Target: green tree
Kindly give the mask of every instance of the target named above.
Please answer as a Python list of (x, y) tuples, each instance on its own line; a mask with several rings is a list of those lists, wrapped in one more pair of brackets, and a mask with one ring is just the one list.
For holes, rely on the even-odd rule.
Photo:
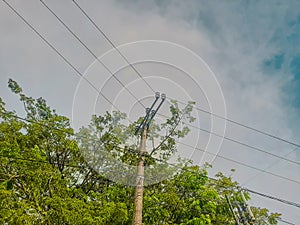
[[(0, 202), (1, 206), (0, 213), (0, 223), (8, 222), (10, 224), (107, 224), (111, 222), (115, 224), (121, 224), (128, 218), (126, 204), (122, 202), (115, 202), (102, 198), (96, 193), (91, 197), (88, 193), (94, 183), (101, 185), (107, 185), (109, 181), (93, 171), (85, 162), (80, 152), (76, 141), (73, 135), (73, 131), (70, 127), (69, 119), (59, 115), (48, 107), (45, 100), (41, 98), (34, 99), (25, 95), (19, 85), (15, 81), (9, 80), (9, 86), (14, 93), (18, 94), (26, 112), (26, 121), (20, 121), (14, 112), (6, 111), (4, 103), (1, 99), (0, 150), (1, 157), (0, 172)], [(124, 215), (118, 218), (114, 215)]]
[[(69, 119), (58, 114), (47, 105), (45, 100), (41, 98), (36, 99), (26, 96), (20, 86), (14, 80), (9, 80), (9, 86), (12, 91), (19, 96), (26, 114), (25, 120), (20, 119), (14, 111), (10, 111), (5, 108), (5, 104), (0, 97), (0, 224), (68, 224), (72, 225), (87, 224), (132, 224), (134, 197), (134, 188), (114, 182), (107, 177), (114, 176), (120, 181), (128, 182), (129, 179), (135, 180), (135, 173), (130, 173), (140, 157), (138, 150), (137, 138), (134, 134), (135, 127), (140, 121), (125, 126), (124, 122), (126, 115), (119, 112), (107, 113), (103, 115), (93, 116), (91, 123), (88, 127), (83, 127), (76, 135), (71, 127)], [(152, 148), (146, 156), (146, 166), (153, 168), (147, 175), (149, 184), (145, 190), (144, 198), (143, 219), (144, 224), (176, 224), (180, 225), (203, 224), (235, 224), (224, 195), (228, 195), (236, 201), (242, 202), (239, 192), (238, 183), (220, 173), (213, 179), (208, 178), (206, 168), (201, 168), (194, 166), (189, 162), (179, 160), (176, 166), (165, 163), (176, 151), (176, 139), (186, 136), (189, 131), (187, 126), (176, 126), (183, 121), (191, 122), (195, 119), (191, 116), (194, 103), (190, 102), (184, 109), (180, 109), (177, 103), (173, 101), (170, 108), (170, 116), (163, 125), (154, 124), (150, 127), (148, 138), (153, 144)], [(257, 219), (257, 224), (276, 224), (280, 214), (272, 214), (266, 209), (251, 207)], [(156, 177), (162, 171), (171, 176), (160, 179)], [(158, 183), (150, 183), (154, 179), (159, 179)], [(159, 140), (156, 146), (154, 139)], [(250, 196), (246, 193), (248, 200)]]

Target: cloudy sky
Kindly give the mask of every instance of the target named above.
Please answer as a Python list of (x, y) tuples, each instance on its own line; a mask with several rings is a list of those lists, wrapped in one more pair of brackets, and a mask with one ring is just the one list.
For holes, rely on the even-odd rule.
[[(90, 1), (78, 0), (78, 3), (131, 62), (135, 63), (144, 78), (141, 80), (120, 56), (97, 30), (72, 1), (46, 0), (45, 2), (70, 28), (91, 51), (105, 63), (128, 88), (124, 89), (103, 66), (95, 63), (95, 59), (48, 10), (39, 0), (7, 0), (11, 5), (45, 38), (91, 82), (106, 97), (121, 109), (127, 111), (130, 120), (134, 120), (138, 114), (143, 113), (143, 107), (139, 106), (133, 97), (128, 95), (128, 89), (146, 105), (151, 103), (152, 92), (147, 86), (147, 82), (155, 90), (166, 93), (170, 98), (183, 100), (194, 99), (197, 103), (197, 107), (219, 114), (227, 113), (228, 118), (299, 144), (300, 79), (300, 1), (204, 1), (156, 0)], [(27, 94), (34, 97), (43, 96), (52, 107), (62, 114), (73, 118), (74, 126), (79, 126), (88, 119), (90, 111), (100, 112), (111, 109), (111, 105), (84, 80), (54, 51), (15, 14), (2, 0), (0, 6), (0, 95), (10, 108), (22, 113), (17, 97), (10, 93), (7, 87), (8, 78), (16, 80)], [(207, 160), (213, 164), (212, 174), (221, 171), (237, 180), (244, 186), (263, 193), (299, 203), (300, 169), (296, 162), (300, 162), (300, 150), (288, 144), (228, 122), (225, 135), (228, 139), (223, 140), (217, 137), (208, 137), (207, 133), (191, 128), (193, 134), (197, 133), (198, 143), (192, 144), (199, 148), (211, 148), (206, 150), (268, 172), (266, 173), (226, 160), (221, 157), (205, 158), (202, 153), (181, 147), (197, 163), (202, 163)], [(296, 223), (300, 220), (300, 209), (253, 195), (251, 203), (283, 213), (282, 219)], [(201, 111), (196, 116), (199, 127), (210, 130), (223, 135), (224, 120), (213, 118)], [(228, 140), (236, 140), (287, 159), (283, 160)], [(215, 83), (209, 84), (203, 77), (209, 77)], [(235, 168), (237, 172), (231, 173), (230, 168)], [(156, 40), (149, 43), (142, 40)]]

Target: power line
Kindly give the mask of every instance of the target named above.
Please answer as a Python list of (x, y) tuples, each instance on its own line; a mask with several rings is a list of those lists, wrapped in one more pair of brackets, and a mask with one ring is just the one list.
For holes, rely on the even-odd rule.
[[(249, 189), (245, 187), (242, 187), (240, 188), (246, 191), (250, 192), (254, 194), (260, 195), (266, 198), (272, 199), (273, 200), (278, 201), (285, 204), (293, 206), (300, 208), (300, 204), (290, 201), (284, 200), (280, 198), (269, 195), (259, 192)], [(180, 170), (186, 171), (188, 172), (198, 174), (195, 171), (188, 169), (180, 167), (177, 165), (173, 163), (169, 163), (162, 160), (161, 160), (154, 158), (157, 162), (158, 161), (166, 163), (171, 166), (175, 167)], [(207, 178), (217, 181), (218, 181), (218, 179), (210, 177)], [(227, 188), (226, 186), (223, 187)]]
[(299, 184), (300, 184), (300, 181), (299, 181), (292, 179), (270, 172), (258, 168), (250, 165), (224, 156), (210, 152), (207, 151), (203, 149), (195, 147), (191, 145), (181, 142), (177, 141), (176, 143), (181, 144), (183, 145), (205, 153), (228, 161), (233, 162), (240, 165), (262, 172), (264, 172), (273, 176), (292, 182)]
[[(221, 135), (207, 130), (199, 127), (197, 127), (191, 124), (185, 123), (186, 125), (199, 130), (215, 136), (217, 137), (224, 138), (224, 139), (229, 141), (243, 146), (254, 150), (271, 156), (288, 162), (298, 165), (300, 165), (300, 162), (283, 157), (267, 151), (263, 149), (253, 146), (237, 140)], [(158, 114), (160, 115), (167, 118), (169, 118), (162, 114)]]
[(291, 222), (285, 221), (287, 220), (283, 220), (279, 218), (277, 220), (284, 223), (291, 225), (297, 225)]
[(74, 135), (74, 133), (69, 131), (60, 129), (52, 126), (50, 126), (46, 124), (41, 123), (35, 120), (27, 119), (28, 118), (23, 118), (19, 116), (12, 114), (3, 112), (5, 113), (2, 114), (5, 114), (11, 117), (13, 117), (20, 120), (30, 123), (32, 123), (42, 126), (46, 127), (46, 128), (62, 132), (70, 135)]
[(77, 7), (85, 16), (93, 25), (98, 31), (106, 40), (119, 54), (126, 62), (134, 71), (146, 84), (153, 92), (154, 94), (155, 92), (155, 91), (151, 86), (138, 71), (129, 61), (125, 56), (115, 45), (105, 33), (92, 19), (86, 12), (77, 2), (78, 1), (72, 0)]
[(145, 108), (144, 104), (126, 87), (110, 69), (110, 68), (103, 63), (89, 47), (78, 37), (62, 19), (43, 1), (45, 0), (40, 0), (40, 1), (45, 8), (64, 26), (76, 39), (97, 61), (98, 62), (110, 73), (127, 91), (131, 96)]
[(66, 57), (62, 55), (63, 54), (51, 44), (40, 32), (36, 29), (11, 5), (5, 0), (1, 0), (23, 21), (23, 22), (40, 37), (46, 44), (62, 58), (64, 62), (68, 64), (76, 73), (79, 77), (83, 78), (88, 84), (110, 104), (119, 111), (120, 111), (105, 95), (96, 88), (94, 84), (89, 81)]
[[(263, 170), (263, 171), (257, 173), (257, 174), (253, 176), (243, 183), (243, 185), (247, 184), (249, 182), (254, 179), (254, 178), (258, 176), (258, 174), (265, 173), (267, 170), (271, 168), (275, 165), (281, 161), (279, 160), (269, 165), (264, 169)], [(294, 152), (294, 151), (298, 149), (298, 147), (295, 148), (283, 156), (285, 156), (285, 157), (289, 155)]]
[(271, 134), (266, 132), (243, 124), (235, 121), (231, 119), (227, 119), (223, 117), (223, 118), (222, 117), (215, 114), (210, 113), (213, 114), (211, 115), (224, 119), (228, 120), (227, 121), (243, 127), (254, 131), (259, 133), (270, 137), (286, 143), (287, 143), (296, 147), (300, 147), (300, 144), (295, 143), (277, 136)]
[[(82, 73), (73, 66), (59, 51), (40, 34), (30, 23), (11, 6), (6, 0), (3, 0), (30, 28), (50, 47), (70, 66), (76, 71), (78, 75), (84, 79), (101, 95), (114, 107), (120, 111), (109, 99), (92, 84), (89, 80), (84, 77)], [(104, 63), (100, 61), (94, 53), (88, 48), (86, 44), (82, 42), (78, 36), (55, 14), (54, 11), (49, 8), (44, 2), (45, 1), (39, 0), (64, 26), (68, 30), (96, 59), (99, 62), (107, 69), (126, 90), (141, 104), (144, 106), (136, 97), (112, 72)], [(241, 145), (272, 156), (281, 159), (295, 164), (300, 165), (300, 163), (296, 161), (288, 159), (266, 151), (262, 149), (246, 144), (237, 140), (220, 135), (192, 125), (188, 123), (187, 125), (200, 130), (206, 132), (215, 136), (223, 138), (230, 141)], [(76, 5), (97, 28), (99, 32), (103, 33), (105, 37), (114, 48), (117, 49), (124, 59), (129, 63), (129, 62), (126, 58), (116, 47), (105, 34), (93, 21), (80, 6), (75, 0), (73, 1)], [(135, 67), (131, 64), (130, 64), (133, 69)], [(159, 114), (167, 118), (165, 115)], [(128, 119), (130, 122), (129, 118)]]
[[(78, 8), (85, 16), (94, 26), (106, 40), (121, 56), (126, 62), (134, 71), (146, 84), (153, 92), (155, 92), (154, 90), (138, 71), (133, 64), (131, 64), (127, 58), (116, 46), (113, 42), (105, 33), (94, 21), (87, 13), (78, 3), (76, 0), (72, 0)], [(289, 144), (300, 148), (300, 144), (299, 144), (274, 135), (264, 131), (258, 129), (241, 123), (225, 117), (216, 114), (198, 107), (193, 107), (197, 110), (211, 115), (229, 122), (240, 126), (259, 133)], [(186, 103), (179, 101), (178, 102), (184, 105), (186, 105)]]
[[(51, 164), (59, 165), (59, 163), (51, 163), (47, 161), (38, 160), (34, 159), (20, 157), (10, 156), (0, 155), (0, 157), (5, 158), (16, 160), (26, 161), (35, 163), (39, 163), (53, 165)], [(64, 164), (65, 167), (80, 168), (84, 168), (88, 166), (83, 167), (85, 166), (79, 166), (68, 164)]]
[[(294, 146), (296, 147), (300, 147), (300, 144), (296, 143), (280, 137), (274, 135), (264, 131), (258, 129), (250, 126), (225, 117), (219, 115), (203, 109), (198, 107), (195, 107), (193, 108), (199, 111), (203, 112), (207, 114), (209, 114), (218, 118), (221, 119), (225, 120), (229, 122), (237, 125), (248, 129), (264, 135), (278, 140)], [(186, 105), (186, 103), (179, 101), (178, 102), (184, 105)]]
[(224, 136), (218, 134), (213, 132), (211, 132), (201, 128), (197, 128), (202, 131), (207, 132), (213, 135), (235, 143), (246, 147), (266, 154), (277, 158), (294, 164), (299, 165), (300, 165), (300, 162), (283, 157), (270, 152), (264, 150), (260, 148), (250, 145), (234, 139)]
[[(263, 197), (271, 199), (285, 204), (293, 206), (300, 208), (300, 204), (295, 202), (289, 201), (276, 197), (259, 192), (243, 187), (241, 187), (242, 189), (251, 193), (259, 195)], [(170, 165), (174, 167), (177, 167), (178, 169), (193, 173), (197, 173), (196, 172), (185, 168), (180, 167), (175, 164), (169, 163), (166, 164)], [(210, 179), (218, 181), (217, 180), (216, 178), (208, 177)], [(225, 185), (224, 187), (226, 188)]]
[(243, 188), (245, 187), (241, 188), (246, 191), (254, 194), (259, 195), (263, 197), (278, 201), (288, 205), (294, 206), (298, 208), (300, 208), (300, 204), (298, 203), (297, 203), (290, 201), (286, 200), (276, 197), (269, 195), (263, 193), (248, 189), (249, 188)]

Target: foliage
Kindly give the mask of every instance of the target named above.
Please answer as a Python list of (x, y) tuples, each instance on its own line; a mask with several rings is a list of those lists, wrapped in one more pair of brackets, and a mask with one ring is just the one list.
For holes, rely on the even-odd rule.
[[(119, 112), (107, 113), (101, 116), (93, 116), (90, 126), (81, 129), (79, 133), (75, 135), (68, 118), (59, 115), (47, 105), (43, 98), (34, 99), (25, 95), (21, 87), (14, 80), (9, 80), (9, 86), (12, 91), (19, 96), (26, 113), (26, 121), (20, 120), (15, 113), (6, 109), (5, 104), (0, 97), (0, 224), (67, 224), (73, 225), (86, 224), (132, 224), (134, 188), (118, 184), (108, 180), (101, 171), (107, 166), (112, 165), (108, 156), (102, 163), (102, 168), (94, 168), (89, 161), (99, 157), (84, 154), (84, 149), (88, 152), (101, 148), (100, 152), (94, 152), (100, 156), (109, 153), (114, 159), (129, 165), (135, 165), (140, 156), (138, 153), (136, 139), (133, 135), (135, 127), (140, 120), (128, 126), (124, 125), (125, 114)], [(217, 224), (235, 224), (224, 195), (228, 195), (241, 202), (238, 190), (238, 184), (222, 174), (218, 174), (214, 180), (208, 178), (206, 169), (183, 162), (185, 165), (181, 170), (173, 171), (173, 177), (146, 187), (144, 193), (144, 199), (143, 218), (144, 224), (196, 225)], [(161, 144), (153, 147), (152, 152), (147, 155), (146, 162), (148, 166), (154, 165), (161, 169), (154, 157), (162, 161), (168, 159), (176, 150), (176, 138), (181, 138), (188, 134), (189, 130), (187, 126), (173, 126), (185, 120), (191, 123), (194, 119), (191, 115), (193, 102), (182, 111), (174, 100), (170, 108), (171, 117), (163, 124), (151, 126), (149, 136), (159, 139)], [(270, 214), (267, 209), (251, 208), (257, 219), (257, 224), (264, 224), (264, 220), (271, 224), (277, 224), (276, 219), (281, 215), (277, 214)]]

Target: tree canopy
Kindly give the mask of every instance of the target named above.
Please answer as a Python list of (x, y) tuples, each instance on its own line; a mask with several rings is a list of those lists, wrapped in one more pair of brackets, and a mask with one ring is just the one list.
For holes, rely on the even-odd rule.
[[(139, 157), (134, 129), (140, 120), (126, 126), (121, 122), (127, 117), (123, 112), (108, 112), (103, 115), (94, 115), (89, 126), (81, 128), (79, 132), (75, 133), (70, 124), (70, 120), (49, 107), (43, 98), (34, 99), (25, 95), (21, 87), (14, 80), (9, 80), (8, 85), (11, 90), (20, 97), (27, 118), (21, 118), (13, 111), (6, 109), (5, 103), (0, 99), (0, 224), (44, 224), (71, 225), (132, 224), (134, 197), (134, 187), (125, 184), (130, 182), (130, 176), (134, 177), (132, 169), (136, 164)], [(176, 144), (176, 138), (184, 137), (189, 131), (187, 126), (176, 126), (183, 118), (190, 122), (194, 119), (191, 115), (194, 103), (190, 102), (184, 109), (180, 109), (177, 103), (173, 100), (170, 110), (170, 117), (162, 125), (155, 124), (150, 128), (149, 139), (157, 139), (161, 142), (146, 155), (146, 165), (150, 168), (145, 179), (149, 181), (144, 192), (143, 224), (195, 225), (220, 224), (236, 224), (225, 196), (230, 198), (235, 205), (243, 204), (238, 184), (219, 172), (213, 180), (207, 176), (207, 167), (201, 168), (186, 161), (179, 161), (176, 168), (165, 162), (177, 151)], [(266, 209), (251, 207), (257, 222), (253, 224), (276, 224), (280, 214), (270, 212)], [(164, 171), (166, 176), (161, 179), (155, 177), (158, 171)], [(251, 199), (249, 194), (245, 193), (247, 200)], [(151, 182), (157, 178), (159, 182)]]

